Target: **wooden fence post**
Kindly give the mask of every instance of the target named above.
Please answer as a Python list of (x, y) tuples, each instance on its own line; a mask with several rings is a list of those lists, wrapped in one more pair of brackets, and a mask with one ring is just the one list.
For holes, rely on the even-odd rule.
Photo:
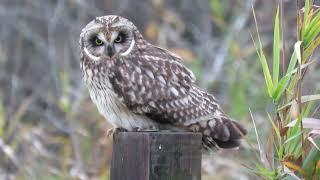
[(201, 180), (201, 134), (182, 132), (121, 132), (114, 134), (113, 140), (113, 146), (111, 168), (111, 180)]

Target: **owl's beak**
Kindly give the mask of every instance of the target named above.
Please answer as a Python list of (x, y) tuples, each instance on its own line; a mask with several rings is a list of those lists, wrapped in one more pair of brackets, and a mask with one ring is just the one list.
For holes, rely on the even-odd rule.
[(115, 53), (115, 47), (112, 45), (113, 46), (109, 45), (107, 47), (107, 54), (111, 59)]

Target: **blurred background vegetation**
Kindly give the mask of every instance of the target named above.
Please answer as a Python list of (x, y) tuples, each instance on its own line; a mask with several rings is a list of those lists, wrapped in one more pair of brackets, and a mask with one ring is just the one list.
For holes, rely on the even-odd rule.
[[(273, 101), (269, 99), (261, 66), (251, 35), (256, 40), (257, 35), (251, 6), (254, 7), (264, 54), (267, 58), (272, 57), (274, 19), (279, 1), (250, 0), (118, 0), (1, 0), (0, 5), (0, 174), (0, 179), (108, 179), (112, 144), (112, 139), (106, 138), (106, 131), (110, 126), (99, 113), (91, 101), (82, 81), (79, 66), (79, 57), (78, 40), (81, 29), (96, 16), (115, 14), (126, 17), (135, 23), (145, 37), (152, 43), (168, 49), (182, 56), (185, 64), (195, 72), (198, 84), (213, 93), (219, 100), (226, 112), (246, 126), (250, 132), (239, 151), (223, 151), (203, 157), (203, 179), (256, 179), (261, 177), (254, 174), (252, 170), (261, 159), (252, 120), (252, 116), (263, 147), (266, 143), (272, 127), (267, 113), (275, 113)], [(283, 20), (281, 26), (285, 27), (282, 37), (286, 45), (285, 52), (289, 61), (297, 38), (296, 25), (296, 1), (283, 0)], [(304, 78), (302, 94), (316, 94), (320, 87), (320, 68), (317, 62), (310, 65)], [(320, 119), (316, 101), (310, 108), (314, 118)], [(314, 52), (311, 59), (319, 60), (319, 53)]]

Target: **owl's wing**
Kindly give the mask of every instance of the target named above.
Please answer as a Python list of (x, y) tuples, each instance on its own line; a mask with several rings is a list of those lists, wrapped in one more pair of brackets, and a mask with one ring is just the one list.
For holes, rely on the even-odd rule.
[(166, 123), (177, 126), (187, 128), (195, 132), (199, 132), (203, 134), (203, 143), (210, 148), (217, 145), (224, 148), (235, 147), (239, 146), (239, 139), (246, 134), (246, 130), (236, 122), (228, 118), (224, 113), (213, 96), (197, 87), (194, 83), (195, 79), (193, 73), (182, 64), (180, 58), (166, 50), (153, 46), (149, 46), (142, 51), (139, 51), (135, 54), (128, 56), (124, 59), (118, 59), (111, 74), (110, 81), (115, 91), (130, 110), (136, 113), (145, 115), (157, 122), (162, 123)]
[(126, 57), (126, 60), (122, 59), (117, 62), (113, 70), (114, 74), (110, 79), (110, 81), (116, 93), (123, 98), (123, 101), (129, 109), (138, 114), (144, 114), (157, 121), (176, 123), (176, 122), (189, 123), (193, 120), (202, 116), (208, 115), (215, 111), (217, 105), (214, 104), (215, 100), (212, 95), (205, 97), (203, 91), (202, 91), (194, 85), (195, 79), (193, 73), (182, 64), (180, 58), (166, 50), (153, 46), (148, 46), (148, 48), (135, 54)]

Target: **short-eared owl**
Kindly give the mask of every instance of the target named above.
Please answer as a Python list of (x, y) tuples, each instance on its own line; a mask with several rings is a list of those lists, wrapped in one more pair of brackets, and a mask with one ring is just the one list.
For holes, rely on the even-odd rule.
[(192, 72), (181, 63), (181, 58), (165, 49), (160, 48), (149, 43), (144, 39), (134, 24), (125, 18), (112, 15), (107, 16), (98, 17), (91, 21), (82, 31), (80, 37), (80, 48), (81, 66), (83, 77), (90, 94), (92, 100), (96, 105), (100, 113), (116, 128), (125, 129), (129, 131), (140, 130), (160, 130), (164, 129), (176, 131), (187, 131), (200, 132), (203, 136), (203, 141), (204, 147), (211, 148), (215, 147), (226, 148), (238, 147), (240, 143), (240, 138), (246, 134), (246, 130), (238, 123), (228, 118), (221, 108), (214, 96), (199, 88), (195, 83), (195, 78)]

